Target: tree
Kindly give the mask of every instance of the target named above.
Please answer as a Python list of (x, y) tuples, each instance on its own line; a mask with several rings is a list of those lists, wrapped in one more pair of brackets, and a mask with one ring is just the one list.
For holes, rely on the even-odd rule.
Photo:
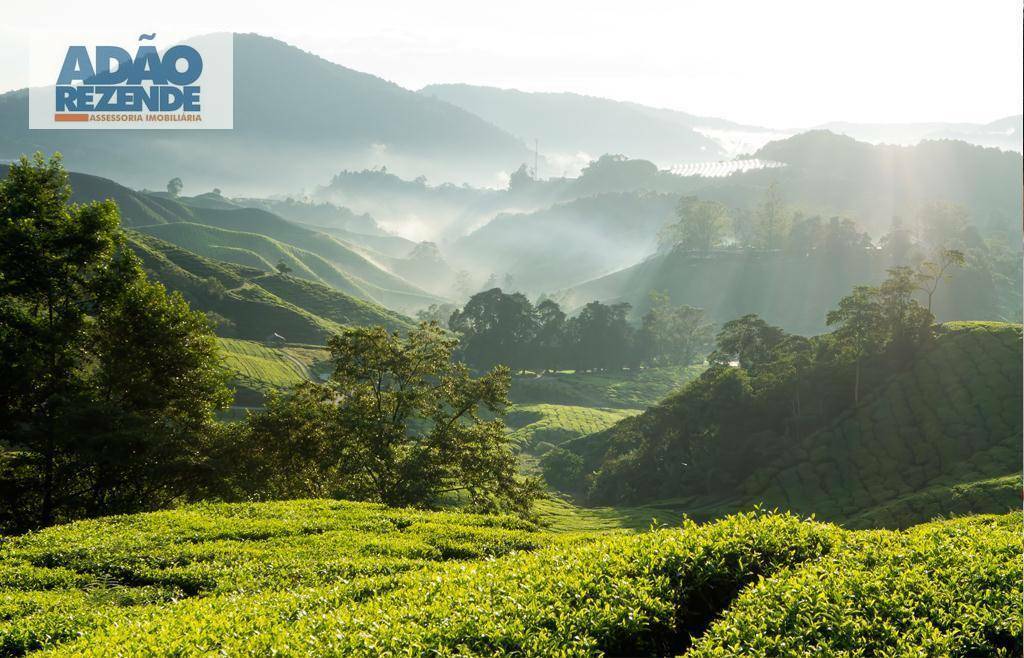
[(449, 328), (461, 336), (460, 354), (467, 363), (478, 369), (488, 369), (500, 364), (517, 369), (526, 368), (530, 362), (529, 353), (537, 328), (533, 306), (522, 293), (505, 294), (499, 287), (475, 294), (466, 304), (462, 310), (456, 310), (450, 317)]
[(580, 489), (583, 466), (583, 458), (561, 447), (555, 447), (543, 455), (540, 460), (540, 465), (546, 481), (552, 486), (562, 490)]
[(840, 351), (852, 359), (855, 365), (855, 376), (853, 396), (855, 404), (859, 403), (861, 366), (863, 358), (881, 350), (884, 345), (885, 335), (882, 310), (878, 301), (878, 290), (869, 286), (857, 286), (852, 293), (840, 300), (837, 309), (828, 312), (827, 321), (828, 326), (840, 325), (834, 334), (841, 347)]
[(919, 265), (915, 275), (917, 289), (925, 293), (927, 297), (927, 311), (931, 314), (933, 297), (941, 282), (949, 278), (949, 270), (954, 267), (962, 267), (965, 262), (965, 256), (963, 252), (955, 249), (940, 248), (936, 252), (934, 259), (924, 261)]
[[(451, 359), (457, 341), (434, 324), (424, 323), (404, 338), (381, 327), (352, 327), (329, 340), (334, 370), (327, 384), (304, 383), (285, 396), (272, 398), (266, 412), (250, 414), (241, 429), (236, 452), (242, 462), (236, 484), (242, 493), (269, 491), (283, 497), (326, 495), (398, 505), (436, 506), (447, 495), (463, 492), (476, 509), (488, 511), (507, 510), (526, 514), (538, 490), (537, 481), (516, 476), (516, 460), (501, 416), (508, 403), (509, 371), (500, 366), (478, 378), (471, 377), (466, 366)], [(258, 451), (256, 460), (244, 458), (252, 451)], [(484, 421), (481, 413), (500, 417)]]
[(725, 206), (716, 202), (698, 200), (692, 197), (684, 197), (678, 204), (676, 212), (676, 222), (666, 227), (658, 237), (662, 247), (672, 248), (677, 247), (705, 254), (720, 245), (727, 225), (729, 221), (728, 212)]
[(703, 310), (686, 305), (672, 306), (669, 296), (665, 293), (651, 292), (652, 306), (644, 316), (637, 337), (637, 341), (641, 359), (649, 365), (689, 365), (701, 359), (713, 342), (713, 329)]
[(854, 403), (859, 402), (861, 364), (865, 357), (888, 350), (892, 356), (903, 356), (911, 354), (931, 336), (932, 314), (913, 299), (913, 294), (917, 288), (915, 272), (909, 268), (900, 266), (889, 269), (889, 277), (879, 287), (857, 286), (852, 294), (840, 300), (838, 308), (829, 312), (826, 321), (829, 326), (839, 325), (833, 335), (841, 354), (847, 355), (855, 364)]
[(548, 299), (539, 302), (534, 309), (537, 327), (530, 350), (531, 356), (531, 368), (536, 371), (559, 369), (565, 364), (564, 350), (565, 343), (566, 315), (555, 301)]
[(453, 313), (459, 309), (454, 304), (448, 303), (435, 304), (435, 303), (425, 309), (421, 309), (416, 312), (416, 319), (421, 322), (434, 322), (444, 328), (448, 328), (449, 324), (449, 320)]
[(508, 189), (509, 193), (517, 193), (529, 190), (535, 185), (535, 180), (534, 176), (524, 162), (516, 171), (512, 173), (509, 180)]
[(710, 364), (728, 365), (735, 361), (742, 368), (755, 375), (759, 373), (760, 368), (772, 360), (772, 350), (789, 335), (782, 329), (769, 324), (756, 314), (749, 314), (742, 317), (725, 323), (716, 337), (716, 349), (707, 357)]
[(174, 177), (168, 181), (166, 187), (167, 191), (171, 196), (176, 197), (178, 196), (183, 188), (183, 183), (180, 177)]
[(759, 242), (764, 249), (776, 249), (781, 247), (785, 238), (788, 234), (791, 217), (779, 192), (777, 183), (773, 181), (769, 185), (761, 202), (756, 210), (757, 230), (759, 238)]
[(594, 301), (587, 304), (580, 312), (567, 323), (566, 338), (568, 356), (577, 370), (599, 370), (620, 369), (630, 365), (634, 362), (633, 339), (634, 330), (629, 324), (627, 318), (631, 306), (627, 303), (607, 305)]
[(284, 275), (291, 274), (293, 270), (286, 262), (283, 258), (278, 261), (275, 267), (279, 273)]
[(880, 245), (884, 251), (888, 253), (892, 263), (897, 264), (905, 264), (908, 260), (910, 252), (914, 246), (914, 242), (912, 232), (903, 225), (903, 220), (899, 217), (893, 217), (888, 233), (881, 238)]
[(4, 370), (0, 383), (0, 435), (4, 436), (0, 482), (5, 503), (0, 520), (5, 529), (23, 529), (84, 516), (157, 508), (179, 497), (197, 494), (203, 487), (202, 449), (213, 423), (213, 412), (230, 401), (215, 339), (203, 314), (191, 311), (179, 294), (168, 295), (161, 286), (147, 282), (136, 257), (126, 248), (114, 202), (69, 205), (71, 189), (59, 155), (47, 161), (38, 153), (31, 162), (23, 156), (0, 185), (0, 355)]

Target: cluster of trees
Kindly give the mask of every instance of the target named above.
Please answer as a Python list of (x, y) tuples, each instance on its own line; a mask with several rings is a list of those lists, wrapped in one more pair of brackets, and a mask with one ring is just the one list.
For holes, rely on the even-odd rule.
[[(861, 399), (863, 391), (880, 385), (893, 373), (907, 366), (934, 337), (934, 316), (917, 298), (934, 289), (950, 270), (940, 266), (915, 270), (905, 267), (894, 267), (880, 286), (859, 286), (827, 315), (834, 332), (810, 338), (789, 333), (752, 314), (725, 323), (715, 338), (715, 349), (708, 355), (709, 369), (679, 393), (637, 417), (626, 420), (606, 432), (602, 443), (607, 446), (596, 462), (581, 467), (572, 459), (560, 454), (548, 465), (557, 476), (568, 468), (591, 472), (588, 496), (596, 503), (631, 502), (690, 494), (725, 493), (763, 461), (780, 450), (783, 442), (812, 432)], [(946, 254), (953, 266), (958, 259), (956, 254)]]
[(457, 341), (434, 325), (425, 325), (404, 338), (380, 328), (353, 328), (330, 340), (335, 370), (328, 383), (304, 384), (271, 399), (266, 410), (250, 414), (242, 423), (219, 423), (214, 415), (232, 399), (217, 340), (205, 315), (191, 310), (181, 296), (149, 281), (121, 232), (118, 208), (111, 202), (70, 205), (71, 187), (58, 155), (46, 161), (41, 154), (13, 164), (0, 192), (0, 532), (14, 532), (78, 518), (159, 508), (184, 500), (336, 496), (406, 505), (430, 505), (455, 495), (478, 508), (527, 511), (537, 483), (515, 475), (515, 460), (500, 416), (507, 402), (509, 371), (500, 366), (477, 378), (451, 357)]
[(302, 383), (287, 393), (270, 396), (264, 412), (252, 413), (232, 432), (230, 446), (226, 446), (233, 497), (256, 498), (328, 497), (378, 501), (397, 506), (435, 505), (445, 497), (462, 496), (477, 510), (527, 512), (539, 489), (535, 480), (516, 476), (516, 463), (501, 416), (507, 406), (510, 377), (507, 367), (498, 366), (478, 378), (471, 377), (466, 366), (451, 359), (457, 340), (433, 323), (424, 323), (404, 338), (381, 327), (351, 327), (328, 341), (334, 370), (327, 383)]
[(546, 298), (533, 305), (523, 293), (505, 293), (499, 287), (473, 295), (462, 309), (457, 309), (449, 316), (448, 327), (460, 337), (459, 356), (476, 369), (487, 369), (502, 363), (517, 371), (576, 370), (613, 370), (644, 365), (656, 366), (694, 363), (702, 358), (713, 336), (713, 330), (703, 311), (689, 306), (673, 306), (666, 295), (654, 294), (651, 307), (638, 329), (628, 322), (629, 304), (605, 304), (595, 301), (584, 306), (576, 316), (568, 317), (555, 301)]
[(726, 246), (734, 248), (780, 251), (797, 254), (806, 254), (816, 251), (837, 252), (869, 249), (873, 246), (869, 235), (861, 231), (854, 220), (834, 216), (826, 220), (817, 215), (808, 216), (787, 206), (779, 193), (776, 185), (772, 182), (767, 189), (762, 200), (753, 211), (729, 208), (721, 203), (684, 195), (679, 202), (674, 220), (665, 226), (659, 234), (659, 244), (662, 249), (680, 249), (701, 254)]
[(111, 202), (69, 205), (71, 190), (58, 156), (47, 161), (40, 154), (31, 162), (24, 158), (11, 166), (8, 177), (0, 183), (0, 417), (0, 529), (17, 529), (45, 525), (66, 519), (162, 506), (189, 492), (201, 491), (205, 465), (201, 457), (215, 432), (214, 411), (230, 402), (224, 371), (218, 364), (218, 346), (203, 314), (191, 311), (182, 298), (147, 280), (120, 232), (118, 208)]

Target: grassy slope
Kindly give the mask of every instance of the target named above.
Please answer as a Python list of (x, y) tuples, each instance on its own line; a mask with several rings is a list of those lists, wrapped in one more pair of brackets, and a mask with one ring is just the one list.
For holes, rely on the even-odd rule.
[(279, 275), (271, 275), (257, 269), (241, 267), (209, 259), (147, 235), (132, 232), (129, 237), (130, 244), (151, 276), (169, 288), (181, 292), (195, 309), (215, 312), (235, 323), (231, 335), (238, 338), (261, 340), (275, 331), (294, 343), (320, 344), (332, 333), (339, 331), (342, 324), (365, 325), (382, 324), (396, 330), (408, 328), (412, 323), (402, 316), (369, 302), (356, 299), (332, 288)]
[(551, 373), (540, 376), (517, 377), (513, 381), (510, 397), (515, 404), (541, 403), (605, 408), (638, 409), (653, 405), (698, 375), (703, 366), (689, 366), (648, 369), (635, 372), (603, 373)]
[(423, 291), (401, 278), (384, 270), (332, 236), (283, 219), (269, 212), (248, 208), (233, 210), (199, 209), (195, 211), (198, 223), (234, 231), (246, 231), (266, 236), (322, 257), (346, 273), (373, 287), (414, 295), (422, 295)]
[(331, 501), (297, 501), (259, 504), (189, 506), (179, 510), (79, 522), (12, 539), (0, 546), (0, 652), (11, 656), (50, 647), (55, 655), (334, 655), (563, 656), (680, 654), (700, 656), (749, 655), (905, 655), (909, 649), (924, 649), (924, 655), (997, 655), (1021, 644), (1020, 514), (931, 523), (908, 531), (855, 532), (781, 515), (741, 515), (701, 527), (691, 522), (639, 534), (551, 535), (509, 518), (421, 512)]
[(221, 338), (219, 342), (224, 356), (224, 364), (232, 372), (235, 384), (257, 391), (265, 392), (275, 388), (285, 388), (315, 377), (314, 368), (317, 362), (326, 359), (329, 354), (324, 350), (291, 346), (273, 347), (254, 341)]

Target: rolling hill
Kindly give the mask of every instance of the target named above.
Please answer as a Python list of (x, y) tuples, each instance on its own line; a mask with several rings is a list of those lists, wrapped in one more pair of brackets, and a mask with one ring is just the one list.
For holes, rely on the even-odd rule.
[(1024, 132), (1024, 115), (1008, 116), (985, 124), (969, 123), (905, 123), (901, 124), (832, 122), (816, 127), (837, 133), (847, 135), (861, 141), (901, 145), (912, 145), (923, 140), (953, 139), (987, 147), (994, 147), (1021, 152)]
[(605, 193), (555, 205), (547, 209), (525, 214), (500, 214), (488, 223), (455, 243), (450, 250), (456, 265), (475, 271), (488, 271), (497, 274), (499, 283), (505, 274), (511, 275), (514, 289), (532, 293), (551, 292), (633, 264), (655, 250), (657, 233), (672, 217), (679, 198), (673, 195), (649, 193)]
[[(850, 404), (812, 432), (801, 432), (799, 419), (781, 434), (769, 427), (746, 427), (743, 447), (715, 452), (712, 446), (688, 492), (677, 486), (687, 465), (676, 466), (670, 457), (662, 457), (657, 468), (648, 463), (649, 453), (638, 456), (633, 468), (618, 468), (614, 486), (618, 492), (659, 491), (683, 496), (672, 504), (699, 518), (709, 518), (761, 504), (859, 527), (904, 527), (946, 514), (1002, 513), (1020, 506), (1022, 337), (1020, 325), (993, 323), (952, 323), (944, 327), (935, 344), (906, 368), (878, 381), (857, 405)], [(586, 459), (588, 469), (607, 468), (639, 446), (673, 445), (673, 435), (685, 428), (694, 403), (684, 390), (639, 416), (621, 422), (609, 430), (563, 444)], [(737, 418), (769, 400), (734, 409)], [(625, 495), (633, 503), (652, 503), (636, 493)], [(738, 474), (742, 479), (730, 485), (728, 479)]]
[(336, 289), (293, 277), (209, 259), (146, 234), (129, 232), (129, 244), (141, 260), (148, 274), (171, 290), (180, 291), (194, 309), (213, 314), (219, 318), (217, 332), (223, 336), (261, 341), (275, 332), (293, 343), (321, 344), (343, 324), (366, 325), (380, 324), (394, 330), (409, 329), (411, 320), (377, 305), (349, 296)]
[(738, 251), (703, 255), (680, 251), (656, 254), (632, 266), (558, 293), (555, 297), (568, 308), (576, 308), (596, 299), (605, 302), (627, 302), (632, 304), (634, 316), (639, 318), (649, 308), (651, 292), (667, 293), (674, 304), (684, 304), (704, 309), (716, 323), (720, 323), (751, 313), (757, 313), (770, 322), (797, 333), (814, 334), (824, 330), (827, 311), (855, 285), (876, 283), (884, 279), (889, 262), (885, 254), (875, 249), (836, 254), (791, 254)]
[[(368, 301), (411, 312), (439, 301), (438, 297), (427, 293), (387, 269), (382, 263), (391, 263), (400, 268), (407, 263), (406, 259), (381, 256), (374, 262), (372, 249), (355, 245), (321, 231), (287, 220), (269, 211), (250, 207), (212, 193), (190, 197), (178, 198), (162, 193), (137, 192), (108, 179), (81, 173), (69, 173), (73, 191), (72, 202), (83, 202), (110, 199), (118, 204), (123, 226), (154, 236), (211, 259), (275, 274), (278, 262), (286, 263), (298, 277), (333, 287), (346, 294)], [(401, 246), (414, 244), (396, 237), (383, 235), (366, 235), (365, 239), (388, 246), (388, 240), (401, 240)], [(0, 165), (0, 175), (6, 175), (6, 165)]]
[[(296, 190), (344, 166), (359, 168), (383, 164), (414, 177), (426, 172), (442, 180), (492, 182), (499, 171), (511, 171), (530, 156), (525, 146), (510, 135), (459, 107), (418, 94), (376, 77), (340, 66), (277, 40), (253, 34), (236, 34), (234, 46), (234, 104), (237, 109), (233, 131), (176, 131), (171, 138), (159, 131), (104, 131), (100, 141), (93, 131), (28, 131), (26, 89), (0, 95), (0, 160), (39, 150), (63, 152), (69, 168), (116, 179), (134, 187), (162, 189), (166, 180), (180, 175), (191, 189), (229, 188), (238, 193)], [(268, 81), (273, 81), (273, 93), (267, 93)]]

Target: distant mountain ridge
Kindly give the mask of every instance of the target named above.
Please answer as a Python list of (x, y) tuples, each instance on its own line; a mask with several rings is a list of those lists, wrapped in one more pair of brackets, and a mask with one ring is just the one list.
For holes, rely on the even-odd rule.
[[(514, 134), (529, 145), (538, 139), (540, 151), (555, 167), (580, 154), (586, 154), (593, 158), (609, 153), (650, 160), (664, 166), (693, 162), (715, 161), (728, 157), (729, 153), (718, 141), (702, 133), (700, 129), (757, 132), (766, 130), (718, 119), (573, 93), (545, 93), (460, 84), (437, 84), (420, 89), (421, 94), (457, 105)], [(543, 175), (562, 175), (561, 168)], [(576, 161), (579, 166), (587, 163)]]
[(877, 123), (831, 122), (816, 127), (852, 137), (861, 141), (899, 145), (912, 145), (924, 140), (954, 139), (982, 146), (993, 147), (1020, 152), (1024, 149), (1024, 115), (1013, 115), (984, 124), (935, 122), (931, 123)]
[(530, 156), (528, 149), (509, 134), (456, 106), (412, 92), (375, 76), (345, 68), (278, 40), (253, 34), (234, 35), (234, 130), (218, 131), (105, 130), (99, 140), (97, 130), (28, 131), (27, 89), (0, 95), (0, 161), (38, 150), (63, 152), (67, 168), (111, 177), (136, 188), (159, 186), (172, 177), (181, 175), (192, 188), (231, 187), (235, 193), (277, 191), (301, 188), (343, 166), (358, 167), (385, 164), (412, 177), (426, 172), (440, 179), (493, 181), (498, 173), (511, 171)]

